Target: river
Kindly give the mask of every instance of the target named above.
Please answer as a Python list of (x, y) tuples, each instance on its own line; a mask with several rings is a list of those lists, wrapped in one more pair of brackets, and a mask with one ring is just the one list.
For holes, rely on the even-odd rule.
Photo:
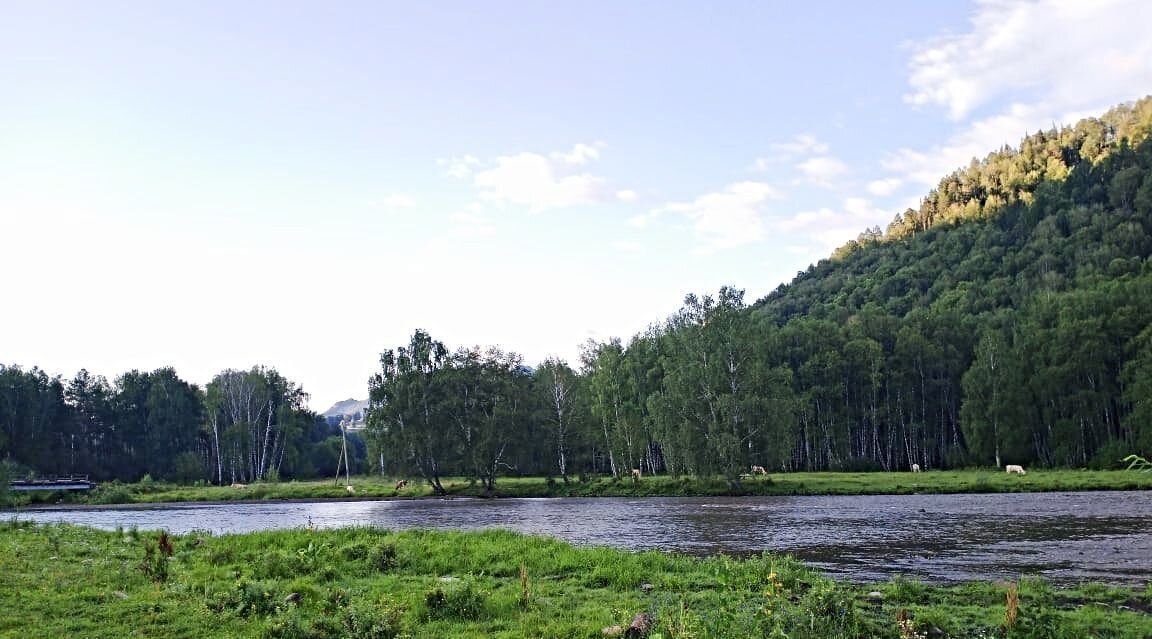
[(102, 528), (164, 529), (179, 533), (202, 529), (218, 533), (300, 527), (378, 526), (397, 530), (415, 527), (469, 529), (494, 527), (558, 537), (577, 544), (660, 550), (697, 555), (724, 553), (740, 555), (770, 551), (791, 553), (829, 575), (859, 582), (879, 581), (899, 576), (935, 583), (1041, 576), (1059, 584), (1088, 580), (1141, 587), (1152, 579), (1152, 491), (1008, 494), (818, 497), (474, 499), (269, 503), (185, 504), (134, 507), (50, 508), (22, 510), (18, 517), (43, 522), (63, 521)]

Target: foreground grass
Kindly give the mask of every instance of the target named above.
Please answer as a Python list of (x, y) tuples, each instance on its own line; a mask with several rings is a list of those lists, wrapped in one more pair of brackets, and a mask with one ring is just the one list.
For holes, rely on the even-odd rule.
[[(914, 473), (866, 473), (822, 472), (777, 474), (747, 478), (735, 492), (720, 478), (649, 476), (637, 481), (604, 477), (572, 480), (566, 484), (560, 480), (537, 477), (499, 479), (495, 494), (462, 478), (447, 478), (443, 483), (451, 495), (485, 497), (705, 496), (732, 495), (842, 495), (1031, 492), (1152, 489), (1152, 474), (1126, 471), (1039, 470), (1020, 476), (989, 470), (961, 470)], [(149, 482), (130, 484), (107, 483), (89, 495), (65, 495), (58, 493), (25, 493), (13, 496), (25, 504), (32, 501), (104, 504), (203, 501), (371, 498), (369, 499), (432, 497), (432, 492), (423, 482), (415, 481), (397, 491), (395, 478), (360, 476), (352, 478), (353, 493), (331, 479), (253, 484), (243, 488), (211, 486), (187, 486)]]
[(1132, 591), (1087, 584), (1077, 590), (1055, 590), (1040, 582), (1022, 582), (1014, 621), (1007, 625), (1006, 585), (975, 583), (946, 589), (905, 581), (867, 587), (838, 584), (815, 573), (788, 557), (694, 559), (653, 552), (635, 553), (598, 548), (578, 548), (555, 540), (500, 531), (471, 532), (387, 531), (374, 529), (296, 530), (221, 536), (194, 533), (170, 538), (171, 558), (158, 533), (110, 532), (65, 525), (37, 526), (15, 521), (0, 525), (0, 637), (218, 637), (307, 638), (602, 637), (606, 626), (627, 626), (638, 612), (653, 616), (650, 639), (750, 637), (877, 637), (881, 638), (942, 637), (1152, 637), (1152, 590)]

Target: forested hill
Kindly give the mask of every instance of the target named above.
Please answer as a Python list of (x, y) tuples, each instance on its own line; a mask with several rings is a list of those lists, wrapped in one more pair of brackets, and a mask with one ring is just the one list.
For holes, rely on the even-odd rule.
[(945, 304), (973, 313), (1024, 304), (1038, 292), (1071, 289), (1085, 278), (1113, 278), (1140, 271), (1149, 254), (1148, 225), (1152, 217), (1152, 180), (1146, 179), (1152, 168), (1148, 139), (1152, 134), (1152, 96), (1069, 127), (1027, 136), (1017, 148), (1007, 147), (947, 176), (922, 201), (921, 208), (898, 215), (883, 233), (876, 227), (865, 232), (754, 305), (781, 324), (800, 315), (835, 318), (873, 304), (898, 317), (946, 298)]
[(1002, 461), (1064, 465), (1108, 464), (1129, 452), (1152, 450), (1152, 179), (1152, 98), (1146, 98), (1070, 127), (1038, 133), (951, 174), (924, 198), (920, 208), (898, 216), (883, 233), (874, 227), (754, 305), (755, 312), (778, 327), (803, 405), (800, 418), (813, 426), (798, 452), (824, 450), (823, 456), (802, 465), (823, 465), (847, 444), (847, 457), (875, 459), (894, 429), (908, 458), (924, 457), (939, 464)]

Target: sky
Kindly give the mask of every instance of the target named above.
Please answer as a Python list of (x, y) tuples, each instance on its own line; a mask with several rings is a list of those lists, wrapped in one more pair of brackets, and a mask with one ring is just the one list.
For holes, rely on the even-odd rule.
[(1152, 4), (1144, 0), (907, 2), (542, 2), (0, 1), (0, 362), (70, 377), (82, 368), (107, 377), (172, 365), (183, 378), (203, 386), (224, 369), (268, 365), (305, 388), (316, 411), (348, 397), (363, 398), (383, 350), (403, 345), (418, 327), (450, 347), (494, 344), (521, 354), (529, 366), (555, 355), (576, 364), (582, 343), (634, 335), (679, 309), (684, 296), (735, 285), (756, 301), (868, 227), (886, 225), (951, 171), (1039, 129), (1068, 124), (1152, 92)]

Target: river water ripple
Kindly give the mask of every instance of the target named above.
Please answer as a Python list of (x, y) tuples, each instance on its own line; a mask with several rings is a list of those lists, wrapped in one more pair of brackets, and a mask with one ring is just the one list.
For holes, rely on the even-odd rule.
[(898, 576), (935, 583), (1041, 576), (1056, 583), (1091, 581), (1140, 586), (1152, 581), (1152, 491), (962, 495), (650, 498), (471, 499), (284, 503), (181, 504), (140, 507), (33, 509), (20, 512), (18, 517), (41, 522), (62, 521), (107, 529), (136, 527), (181, 533), (199, 529), (222, 533), (301, 527), (376, 526), (386, 528), (502, 528), (557, 537), (577, 544), (660, 550), (696, 555), (726, 554), (741, 555), (770, 551), (791, 553), (832, 576), (859, 582), (886, 580)]

